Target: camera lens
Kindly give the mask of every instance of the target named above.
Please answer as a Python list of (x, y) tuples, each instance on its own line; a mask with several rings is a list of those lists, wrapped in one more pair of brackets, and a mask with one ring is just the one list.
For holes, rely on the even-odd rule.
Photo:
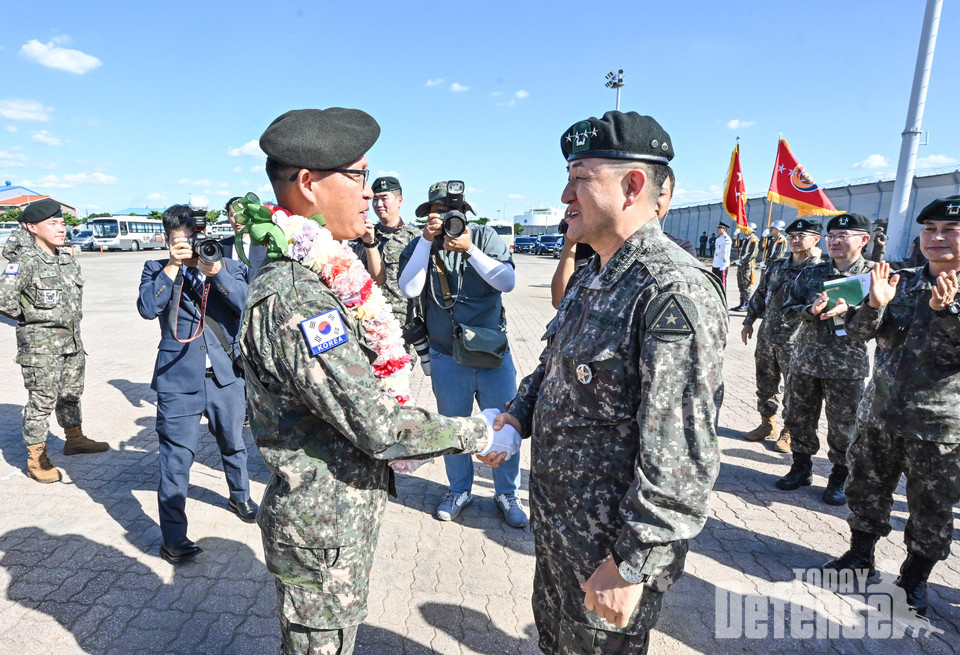
[(201, 259), (210, 263), (214, 263), (222, 260), (223, 255), (221, 246), (219, 242), (213, 239), (201, 239), (195, 245), (195, 254)]
[(451, 211), (444, 214), (443, 229), (445, 235), (451, 238), (455, 238), (459, 237), (465, 232), (466, 224), (465, 216), (461, 212)]

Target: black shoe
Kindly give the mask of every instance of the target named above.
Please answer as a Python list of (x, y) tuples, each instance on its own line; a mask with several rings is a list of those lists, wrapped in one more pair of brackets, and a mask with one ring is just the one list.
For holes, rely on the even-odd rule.
[[(880, 536), (865, 532), (855, 530), (851, 532), (850, 549), (838, 558), (829, 561), (822, 566), (824, 570), (842, 571), (846, 570), (857, 571), (865, 570), (868, 582), (875, 582), (878, 574), (875, 568), (875, 561), (874, 550)], [(865, 593), (866, 589), (861, 589), (860, 593)]]
[(202, 552), (202, 549), (193, 542), (186, 538), (174, 548), (162, 541), (160, 552), (163, 559), (175, 564), (192, 559)]
[(775, 484), (779, 489), (791, 491), (799, 488), (802, 486), (808, 486), (812, 484), (812, 465), (811, 456), (794, 452), (793, 457), (793, 463), (789, 472), (784, 476), (777, 480)]
[(230, 499), (228, 503), (228, 509), (235, 514), (242, 520), (248, 523), (252, 523), (256, 522), (258, 510), (258, 505), (251, 499), (241, 502)]
[(848, 474), (848, 470), (846, 466), (842, 465), (834, 465), (828, 480), (827, 486), (823, 493), (822, 498), (825, 503), (835, 506), (842, 506), (846, 504), (845, 491), (845, 484)]
[(915, 611), (918, 616), (925, 617), (928, 609), (927, 590), (927, 581), (930, 574), (937, 561), (915, 553), (909, 553), (900, 570), (900, 574), (895, 584), (905, 590), (908, 608)]

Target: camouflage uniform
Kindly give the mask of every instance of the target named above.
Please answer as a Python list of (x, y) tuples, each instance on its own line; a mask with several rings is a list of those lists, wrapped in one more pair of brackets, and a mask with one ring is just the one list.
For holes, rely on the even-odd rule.
[(757, 410), (763, 416), (772, 416), (777, 413), (781, 379), (786, 380), (789, 368), (790, 356), (799, 327), (797, 323), (784, 321), (782, 308), (787, 298), (790, 286), (802, 270), (820, 262), (819, 257), (811, 257), (798, 265), (793, 265), (790, 258), (781, 259), (770, 263), (763, 275), (756, 291), (750, 299), (743, 326), (752, 326), (758, 318), (763, 320), (756, 336), (755, 360), (757, 392)]
[(872, 238), (874, 241), (873, 247), (870, 254), (870, 259), (875, 262), (878, 262), (884, 259), (888, 238), (883, 232), (879, 235), (875, 234)]
[(953, 532), (953, 507), (960, 499), (960, 367), (960, 316), (939, 316), (929, 307), (931, 280), (927, 267), (901, 270), (895, 297), (885, 308), (873, 309), (866, 302), (846, 312), (845, 326), (850, 336), (863, 341), (877, 339), (875, 369), (858, 414), (858, 433), (848, 452), (851, 474), (845, 491), (851, 511), (848, 521), (852, 529), (885, 537), (891, 530), (889, 521), (894, 493), (902, 473), (906, 474), (906, 490), (909, 515), (904, 536), (909, 553), (916, 553), (936, 561), (948, 558)]
[[(295, 262), (285, 259), (265, 263), (250, 287), (240, 338), (254, 438), (271, 473), (257, 520), (263, 534), (266, 565), (275, 576), (285, 643), (335, 650), (350, 639), (350, 627), (361, 623), (367, 611), (368, 578), (388, 491), (393, 491), (393, 473), (386, 461), (399, 458), (425, 458), (447, 453), (476, 452), (486, 440), (486, 426), (474, 418), (442, 418), (419, 408), (402, 406), (376, 389), (371, 364), (377, 356), (364, 340), (361, 324), (314, 272)], [(347, 341), (313, 356), (300, 324), (329, 310), (337, 311), (347, 331)]]
[(386, 279), (381, 288), (387, 300), (392, 306), (395, 315), (401, 326), (407, 323), (410, 317), (410, 311), (411, 301), (404, 296), (400, 290), (398, 283), (400, 256), (407, 244), (420, 236), (422, 231), (414, 226), (402, 223), (396, 228), (390, 228), (379, 223), (375, 228), (379, 242), (378, 246), (383, 263)]
[(791, 358), (785, 396), (785, 426), (792, 436), (792, 447), (794, 454), (814, 456), (820, 447), (817, 431), (821, 405), (825, 405), (828, 428), (828, 460), (835, 465), (845, 466), (847, 449), (855, 434), (857, 409), (863, 392), (863, 381), (871, 372), (866, 344), (860, 341), (833, 333), (826, 322), (806, 311), (823, 290), (823, 283), (828, 280), (868, 273), (875, 266), (861, 257), (845, 272), (838, 271), (830, 259), (803, 270), (789, 289), (789, 296), (783, 307), (785, 321), (799, 323), (800, 327)]
[(9, 260), (13, 260), (24, 250), (34, 245), (34, 241), (32, 235), (20, 225), (10, 235), (4, 245), (2, 252), (3, 257)]
[(787, 240), (782, 232), (774, 241), (768, 241), (766, 245), (766, 252), (764, 260), (770, 264), (789, 255)]
[[(574, 273), (559, 310), (543, 337), (548, 341), (536, 371), (522, 381), (518, 394), (506, 409), (520, 421), (524, 437), (532, 434), (530, 488), (532, 528), (537, 542), (533, 602), (541, 649), (546, 653), (645, 652), (649, 631), (657, 621), (663, 593), (681, 576), (689, 539), (700, 531), (706, 518), (708, 498), (720, 464), (715, 425), (723, 391), (722, 359), (727, 329), (726, 309), (717, 281), (665, 237), (654, 220), (631, 236), (601, 271), (596, 256)], [(624, 630), (586, 610), (581, 585), (615, 549), (625, 562), (649, 576), (640, 604)]]
[(63, 251), (53, 256), (33, 244), (31, 238), (31, 245), (20, 253), (19, 259), (7, 264), (0, 279), (0, 313), (19, 321), (16, 332), (18, 348), (17, 362), (21, 367), (28, 398), (23, 415), (23, 441), (28, 446), (44, 443), (47, 437), (49, 416), (55, 410), (58, 424), (65, 429), (81, 425), (80, 397), (83, 390), (85, 361), (80, 329), (83, 280), (77, 260)]
[(754, 233), (748, 237), (739, 260), (737, 275), (737, 279), (740, 296), (740, 307), (746, 306), (750, 297), (751, 279), (755, 261), (759, 253), (759, 239)]

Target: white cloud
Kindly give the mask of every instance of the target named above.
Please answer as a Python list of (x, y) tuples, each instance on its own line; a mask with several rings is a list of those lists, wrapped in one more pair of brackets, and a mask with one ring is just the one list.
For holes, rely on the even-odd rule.
[(29, 161), (28, 158), (21, 153), (14, 152), (0, 151), (0, 167), (21, 167), (26, 166)]
[(729, 129), (734, 130), (740, 128), (746, 128), (755, 125), (755, 121), (744, 121), (737, 119), (732, 119), (725, 124)]
[(227, 191), (219, 190), (221, 191), (217, 191), (213, 192), (213, 195), (216, 195), (226, 197), (231, 197), (232, 195), (233, 194)]
[(494, 97), (498, 97), (502, 95), (503, 92), (501, 91), (495, 91), (490, 94), (490, 95)]
[(256, 166), (249, 167), (248, 172), (265, 172), (264, 165), (256, 165)]
[(476, 194), (481, 193), (484, 191), (482, 189), (471, 187), (468, 186), (467, 191), (472, 194)]
[(152, 202), (157, 201), (161, 201), (165, 200), (167, 196), (165, 193), (156, 192), (148, 195), (147, 200)]
[(4, 128), (9, 132), (17, 132), (18, 130), (17, 126), (12, 125), (8, 125)]
[(521, 89), (522, 90), (515, 91), (514, 96), (519, 99), (523, 99), (529, 97), (530, 94), (526, 91)]
[(61, 138), (54, 136), (45, 130), (37, 132), (33, 134), (32, 140), (33, 142), (52, 146), (58, 146), (62, 144)]
[(48, 121), (53, 108), (51, 107), (44, 107), (40, 101), (23, 99), (10, 99), (6, 100), (0, 100), (0, 117), (12, 120), (28, 120), (44, 122)]
[(957, 159), (941, 154), (937, 154), (926, 157), (916, 159), (916, 166), (920, 168), (927, 167), (936, 167), (945, 166), (957, 163)]
[(852, 168), (878, 169), (888, 166), (888, 160), (883, 156), (879, 154), (872, 154), (864, 160), (853, 164)]
[(509, 194), (508, 193), (507, 198), (513, 200), (521, 200), (525, 199), (525, 196), (521, 194)]
[(32, 181), (25, 181), (21, 184), (25, 186), (34, 186), (44, 188), (70, 188), (79, 185), (106, 185), (119, 183), (116, 177), (97, 172), (91, 174), (85, 173), (62, 175), (64, 176), (48, 175), (38, 180)]
[(250, 182), (247, 180), (242, 180), (238, 182), (238, 186), (242, 187), (246, 187), (250, 185)]
[(450, 85), (449, 90), (456, 92), (463, 92), (468, 91), (469, 87), (461, 85), (461, 84), (455, 82)]
[(248, 157), (266, 157), (265, 153), (261, 149), (257, 140), (252, 140), (237, 148), (228, 148), (227, 152), (228, 156), (237, 157), (247, 156)]
[(261, 185), (257, 190), (258, 193), (265, 193), (269, 192), (272, 193), (273, 189), (272, 185), (268, 183), (268, 184)]
[(427, 87), (431, 87), (440, 85), (444, 80), (442, 78), (432, 78), (427, 80), (425, 86)]
[[(44, 44), (33, 38), (21, 47), (20, 54), (26, 58), (47, 67), (58, 69), (77, 74), (83, 74), (103, 65), (100, 60), (79, 50), (64, 48), (54, 41)], [(59, 37), (62, 43), (63, 37)]]
[[(175, 183), (182, 186), (216, 187), (224, 188), (229, 186), (229, 184), (224, 182), (222, 183), (213, 182), (207, 179), (193, 180), (186, 178), (182, 178)], [(208, 190), (206, 193), (210, 193)]]
[(244, 171), (243, 167), (241, 166), (237, 166), (232, 169), (232, 172), (236, 173), (240, 173)]

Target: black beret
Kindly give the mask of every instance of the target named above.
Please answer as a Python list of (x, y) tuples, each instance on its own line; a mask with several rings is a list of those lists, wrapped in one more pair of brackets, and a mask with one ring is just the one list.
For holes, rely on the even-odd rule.
[(601, 158), (646, 161), (651, 163), (668, 164), (674, 156), (672, 141), (666, 132), (654, 118), (633, 112), (609, 111), (600, 119), (594, 117), (574, 123), (561, 137), (561, 147), (563, 154), (568, 162), (584, 158)]
[(369, 150), (379, 137), (381, 127), (370, 115), (361, 110), (333, 107), (324, 110), (306, 109), (289, 111), (275, 119), (259, 138), (260, 146), (267, 156), (283, 165), (312, 170), (327, 170), (344, 167), (357, 161)]
[(397, 178), (392, 176), (387, 176), (383, 177), (378, 177), (371, 186), (374, 193), (378, 193), (395, 190), (403, 192), (401, 186)]
[(843, 213), (831, 218), (827, 225), (827, 232), (836, 229), (844, 229), (867, 232), (870, 232), (871, 222), (865, 216), (855, 213)]
[(799, 218), (786, 227), (785, 231), (787, 234), (802, 233), (807, 233), (819, 235), (822, 229), (822, 224), (803, 218)]
[(45, 198), (30, 204), (23, 212), (19, 220), (22, 223), (30, 223), (35, 224), (44, 221), (61, 213), (61, 205), (53, 199)]
[(960, 195), (954, 195), (935, 200), (926, 206), (918, 215), (916, 219), (916, 223), (922, 223), (928, 220), (937, 220), (960, 221)]

